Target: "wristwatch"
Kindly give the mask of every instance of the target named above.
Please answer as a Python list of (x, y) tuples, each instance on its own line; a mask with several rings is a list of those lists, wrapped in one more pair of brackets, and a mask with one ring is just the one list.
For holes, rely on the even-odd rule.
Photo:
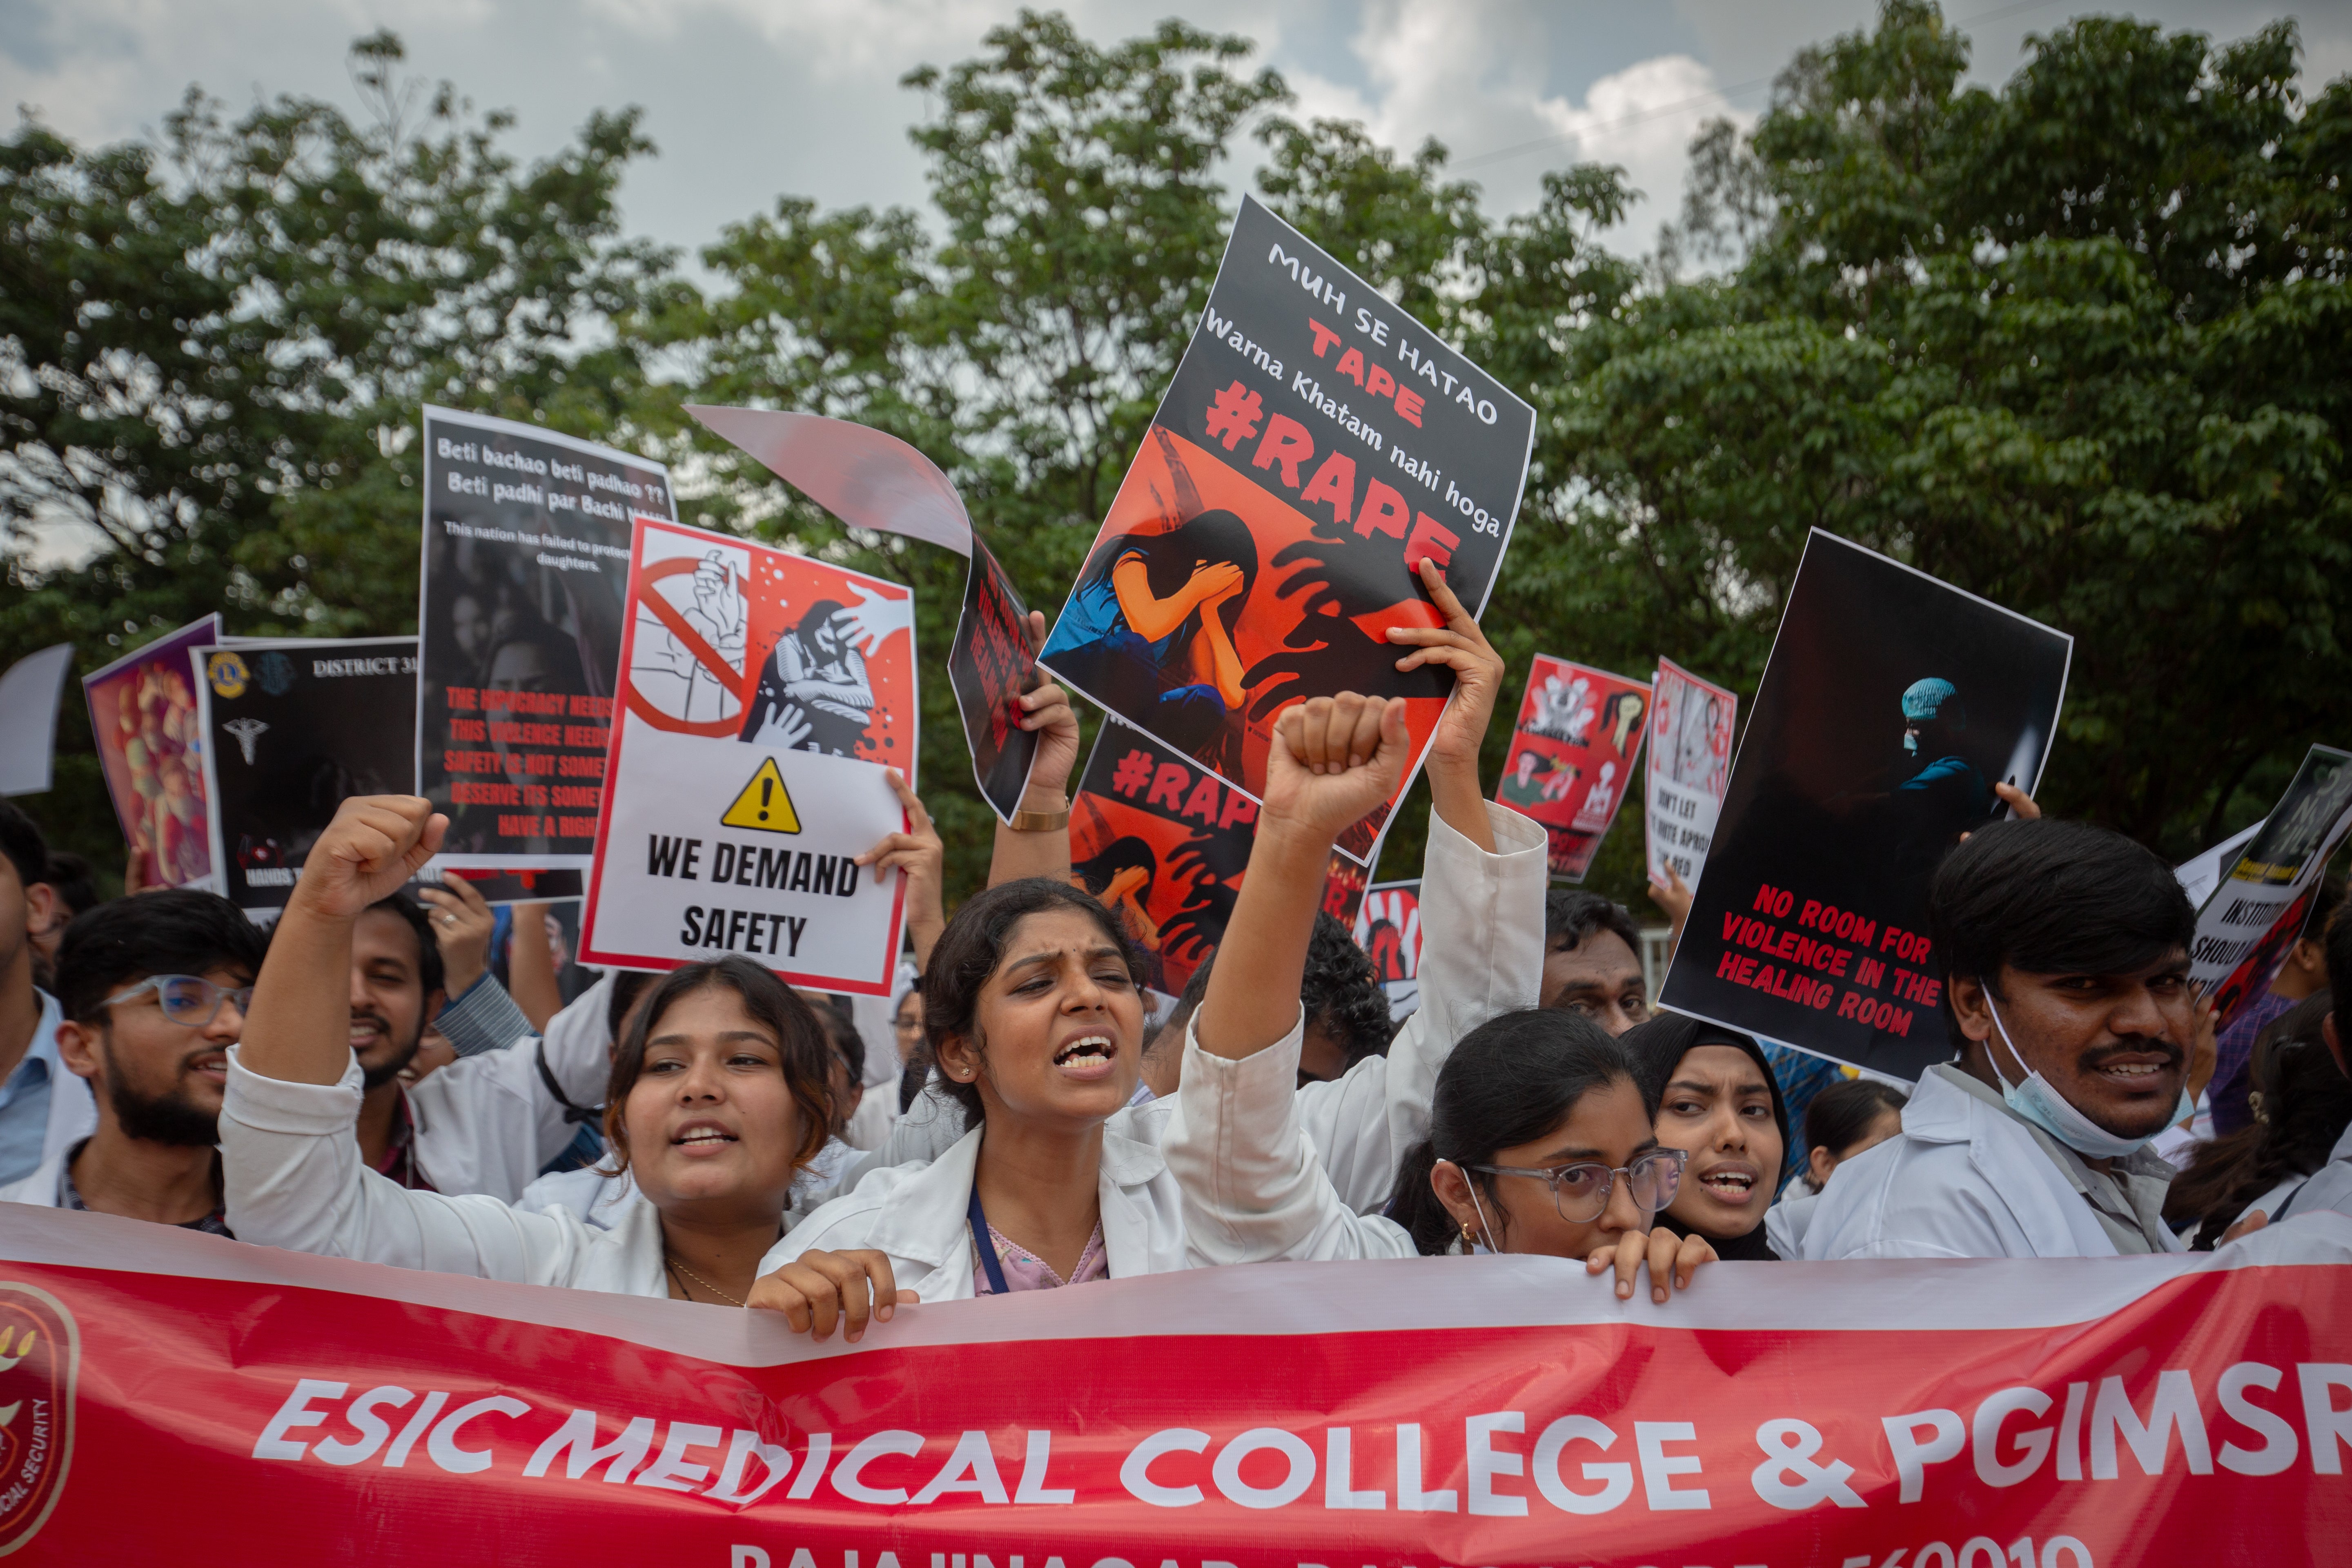
[(1016, 811), (1010, 819), (1008, 826), (1015, 832), (1053, 832), (1066, 829), (1070, 820), (1070, 811), (1066, 806), (1058, 812), (1040, 812), (1024, 809)]

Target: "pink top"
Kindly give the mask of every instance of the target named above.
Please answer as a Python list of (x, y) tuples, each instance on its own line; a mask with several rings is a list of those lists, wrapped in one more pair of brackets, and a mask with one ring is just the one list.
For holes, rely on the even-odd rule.
[[(1062, 1279), (1046, 1262), (1005, 1237), (992, 1225), (987, 1226), (988, 1236), (1001, 1264), (1008, 1293), (1053, 1289), (1108, 1278), (1101, 1228), (1097, 1223), (1069, 1280)], [(975, 1258), (975, 1294), (983, 1296), (994, 1293), (984, 1268)]]

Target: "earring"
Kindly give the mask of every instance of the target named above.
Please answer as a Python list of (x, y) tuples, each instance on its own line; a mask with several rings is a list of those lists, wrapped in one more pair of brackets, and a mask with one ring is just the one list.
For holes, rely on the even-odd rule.
[(1474, 1247), (1475, 1243), (1473, 1227), (1468, 1222), (1465, 1222), (1462, 1226), (1462, 1240), (1465, 1247)]

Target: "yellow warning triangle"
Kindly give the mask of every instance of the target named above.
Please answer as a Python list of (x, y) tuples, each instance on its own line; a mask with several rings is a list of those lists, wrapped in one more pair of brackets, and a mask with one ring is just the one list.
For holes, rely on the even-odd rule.
[(720, 819), (722, 826), (796, 835), (801, 831), (799, 819), (773, 758), (766, 758)]

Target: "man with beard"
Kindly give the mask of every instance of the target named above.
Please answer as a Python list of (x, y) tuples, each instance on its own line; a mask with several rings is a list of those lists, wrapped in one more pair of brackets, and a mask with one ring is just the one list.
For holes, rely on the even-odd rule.
[(601, 1003), (585, 998), (551, 1018), (543, 1040), (528, 1034), (528, 1021), (508, 1003), (504, 1047), (465, 1056), (408, 1087), (399, 1078), (421, 1047), (425, 1026), (440, 1012), (448, 979), (436, 921), (454, 941), (449, 957), (468, 970), (456, 976), (468, 998), (494, 982), (472, 982), (483, 957), (463, 940), (469, 926), (459, 912), (479, 900), (437, 894), (433, 915), (404, 893), (369, 908), (354, 926), (349, 999), (351, 1045), (362, 1069), (363, 1096), (355, 1131), (368, 1167), (404, 1185), (454, 1194), (481, 1194), (511, 1203), (575, 1137), (579, 1108), (602, 1102), (609, 1072)]
[[(362, 1072), (362, 1102), (356, 1128), (363, 1160), (368, 1167), (405, 1186), (443, 1190), (420, 1169), (417, 1121), (399, 1076), (420, 1049), (425, 1028), (444, 1001), (444, 961), (425, 914), (412, 898), (398, 893), (366, 910), (354, 929), (350, 994), (350, 1042)], [(436, 1073), (418, 1085), (419, 1091), (442, 1075)]]
[(97, 1110), (96, 1131), (50, 1156), (29, 1175), (0, 1191), (0, 1201), (94, 1211), (225, 1235), (216, 1131), (228, 1048), (240, 1038), (245, 1004), (265, 952), (265, 939), (241, 910), (222, 897), (195, 890), (163, 890), (102, 905), (70, 924), (59, 947), (58, 1053), (67, 1069), (93, 1086)]
[(1928, 1068), (1903, 1111), (1901, 1133), (1840, 1165), (1801, 1245), (1803, 1258), (2100, 1257), (2182, 1250), (2161, 1214), (2173, 1168), (2147, 1145), (2189, 1112), (2189, 1065), (2200, 1013), (2187, 976), (2196, 914), (2169, 867), (2143, 847), (2105, 828), (2045, 819), (2003, 821), (1972, 834), (1938, 868), (1930, 893), (1931, 938), (1949, 977), (1942, 1003), (1965, 1047), (1958, 1062)]

